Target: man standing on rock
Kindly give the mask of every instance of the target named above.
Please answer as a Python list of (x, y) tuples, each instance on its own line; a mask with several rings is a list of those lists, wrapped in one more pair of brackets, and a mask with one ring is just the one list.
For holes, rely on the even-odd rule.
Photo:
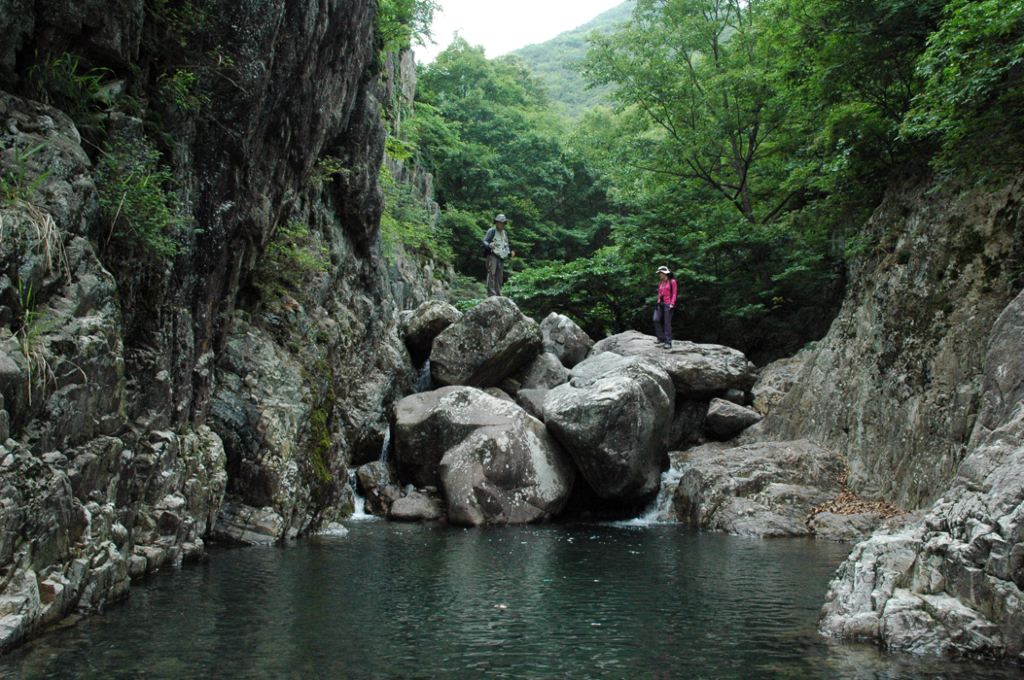
[(487, 275), (487, 291), (488, 297), (501, 296), (501, 290), (504, 274), (504, 261), (510, 257), (515, 258), (515, 253), (510, 248), (506, 227), (507, 220), (504, 214), (498, 214), (495, 219), (495, 226), (488, 230), (483, 240), (483, 246), (486, 253)]

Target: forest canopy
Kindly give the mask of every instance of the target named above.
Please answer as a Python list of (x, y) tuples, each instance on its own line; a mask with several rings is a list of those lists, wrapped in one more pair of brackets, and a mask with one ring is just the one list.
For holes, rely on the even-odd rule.
[(508, 293), (529, 314), (567, 313), (596, 337), (632, 328), (649, 331), (656, 267), (666, 263), (679, 279), (680, 304), (676, 314), (677, 338), (730, 343), (761, 361), (785, 354), (824, 334), (841, 300), (847, 261), (878, 248), (861, 229), (887, 187), (904, 173), (930, 166), (938, 173), (994, 177), (1020, 166), (1024, 113), (1024, 0), (635, 0), (630, 17), (614, 31), (591, 31), (585, 55), (572, 68), (606, 100), (572, 120), (550, 99), (547, 85), (518, 54), (488, 60), (482, 49), (457, 38), (431, 65), (421, 66), (413, 136), (420, 161), (435, 175), (436, 196), (456, 269), (467, 277), (484, 275), (478, 242), (496, 211), (509, 215), (511, 237), (522, 259), (514, 263)]

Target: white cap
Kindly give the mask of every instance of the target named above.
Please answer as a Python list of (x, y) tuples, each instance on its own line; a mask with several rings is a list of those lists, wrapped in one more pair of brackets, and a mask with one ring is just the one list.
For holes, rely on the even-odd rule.
[(499, 222), (503, 223), (507, 222), (506, 216), (503, 214), (498, 214), (495, 218), (494, 222)]

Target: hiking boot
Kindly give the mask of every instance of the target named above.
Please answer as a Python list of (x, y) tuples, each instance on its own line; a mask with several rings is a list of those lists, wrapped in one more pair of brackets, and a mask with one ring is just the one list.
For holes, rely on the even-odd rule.
[(662, 346), (666, 349), (672, 349), (672, 343), (670, 342), (665, 342)]

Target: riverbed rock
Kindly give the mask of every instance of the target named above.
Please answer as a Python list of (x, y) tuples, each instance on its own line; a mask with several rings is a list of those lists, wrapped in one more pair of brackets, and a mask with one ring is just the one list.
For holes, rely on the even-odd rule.
[(657, 492), (662, 466), (668, 446), (675, 401), (675, 391), (668, 374), (657, 365), (641, 357), (625, 357), (609, 353), (587, 359), (572, 369), (570, 382), (549, 391), (544, 400), (545, 422), (556, 438), (568, 449), (585, 479), (602, 499), (629, 502), (645, 498)]
[(544, 412), (543, 408), (544, 400), (549, 390), (545, 389), (524, 389), (518, 391), (515, 398), (516, 403), (532, 416), (543, 422), (544, 420)]
[(844, 470), (843, 462), (834, 454), (806, 441), (769, 442), (739, 447), (711, 444), (672, 454), (672, 468), (679, 471), (671, 507), (680, 521), (698, 529), (761, 537), (804, 536), (810, 533), (805, 521), (812, 507), (835, 496), (840, 487), (840, 478)]
[(741, 352), (724, 346), (675, 341), (671, 349), (666, 349), (655, 344), (655, 338), (636, 331), (629, 331), (606, 338), (594, 345), (591, 355), (609, 352), (620, 355), (642, 357), (656, 364), (669, 374), (681, 398), (708, 398), (719, 395), (730, 389), (748, 392), (757, 380), (756, 368)]
[(752, 402), (753, 409), (763, 416), (778, 408), (787, 394), (799, 383), (802, 370), (812, 358), (814, 353), (813, 346), (802, 348), (795, 356), (777, 360), (760, 369), (757, 382), (751, 390)]
[(443, 386), (460, 385), (479, 387), (495, 386), (534, 359), (542, 351), (543, 345), (537, 324), (523, 314), (509, 298), (497, 296), (488, 298), (469, 311), (435, 338), (430, 357), (431, 373), (436, 384)]
[(255, 508), (241, 504), (227, 504), (222, 507), (212, 531), (213, 540), (229, 544), (242, 545), (262, 545), (274, 543), (282, 537), (285, 527), (284, 519), (271, 508)]
[(440, 486), (447, 503), (449, 521), (459, 524), (503, 524), (541, 521), (558, 513), (569, 496), (575, 473), (567, 454), (542, 424), (514, 403), (493, 397), (476, 388), (454, 386), (404, 398), (395, 407), (394, 448), (400, 478), (419, 487)]
[(726, 400), (717, 398), (711, 400), (706, 416), (708, 429), (721, 440), (726, 441), (735, 437), (752, 425), (762, 420), (762, 416), (755, 411)]
[(401, 496), (400, 489), (394, 484), (389, 463), (379, 460), (360, 466), (356, 471), (357, 489), (365, 500), (365, 509), (368, 513), (379, 516), (386, 516), (392, 504)]
[(452, 305), (440, 300), (428, 300), (419, 306), (402, 326), (404, 341), (416, 363), (421, 363), (429, 357), (434, 339), (443, 331), (462, 317), (462, 313)]
[(435, 522), (444, 519), (446, 515), (444, 507), (439, 500), (425, 493), (418, 491), (412, 491), (395, 500), (391, 505), (387, 515), (390, 520), (402, 522)]
[(669, 450), (683, 450), (708, 442), (705, 432), (710, 402), (705, 400), (681, 399), (677, 397), (672, 423)]
[(552, 353), (542, 352), (516, 376), (519, 384), (519, 389), (551, 389), (568, 381), (569, 371)]
[(821, 512), (814, 515), (808, 523), (808, 528), (818, 538), (835, 541), (856, 543), (869, 538), (879, 525), (881, 520), (876, 513), (857, 513), (849, 515), (843, 515), (830, 512)]
[(540, 324), (543, 341), (544, 352), (549, 353), (556, 357), (563, 366), (570, 369), (580, 362), (584, 360), (594, 344), (593, 340), (574, 322), (566, 316), (552, 312)]

